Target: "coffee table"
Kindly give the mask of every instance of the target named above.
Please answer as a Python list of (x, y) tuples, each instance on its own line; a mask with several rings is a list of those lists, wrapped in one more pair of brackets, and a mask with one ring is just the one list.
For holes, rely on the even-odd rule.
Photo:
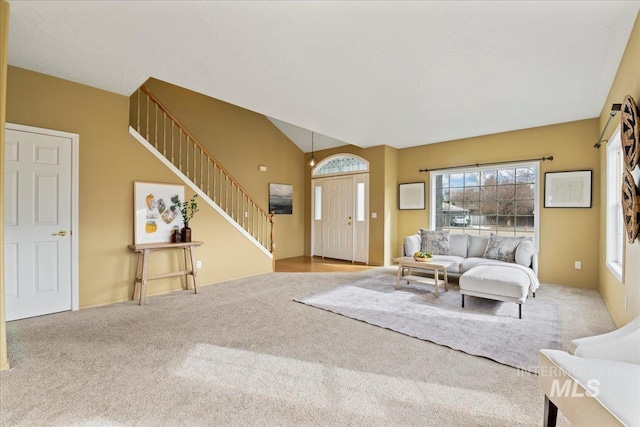
[[(434, 260), (426, 261), (417, 261), (412, 257), (400, 257), (392, 260), (398, 264), (398, 271), (395, 285), (395, 289), (399, 289), (400, 282), (403, 278), (405, 280), (423, 284), (433, 284), (435, 287), (435, 296), (439, 298), (439, 272), (443, 273), (445, 291), (448, 291), (447, 268), (453, 264), (451, 261), (438, 261)], [(433, 272), (434, 278), (430, 278), (421, 276), (415, 276), (411, 274), (413, 268)], [(408, 275), (404, 275), (404, 269), (408, 268)]]

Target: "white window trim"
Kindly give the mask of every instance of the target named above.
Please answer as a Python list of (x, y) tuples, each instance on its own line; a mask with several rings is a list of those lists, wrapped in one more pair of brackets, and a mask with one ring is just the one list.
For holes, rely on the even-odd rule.
[(540, 225), (540, 161), (533, 161), (535, 162), (515, 163), (501, 164), (495, 165), (487, 164), (486, 166), (478, 167), (475, 166), (466, 168), (446, 169), (436, 170), (430, 171), (430, 191), (429, 202), (430, 206), (429, 219), (431, 230), (435, 229), (436, 221), (435, 214), (436, 208), (434, 195), (436, 191), (434, 175), (470, 172), (475, 172), (485, 170), (520, 168), (529, 168), (533, 167), (535, 170), (535, 178), (536, 182), (534, 196), (534, 227), (535, 231), (534, 243), (537, 251), (539, 251)]
[[(370, 162), (360, 156), (354, 154), (348, 153), (337, 153), (339, 154), (332, 155), (324, 159), (317, 164), (311, 171), (311, 178), (320, 178), (341, 176), (345, 175), (368, 174), (370, 171)], [(367, 168), (366, 170), (356, 171), (348, 171), (335, 173), (325, 174), (317, 174), (316, 172), (321, 169), (324, 165), (332, 160), (338, 157), (351, 157), (359, 160), (366, 164)]]
[[(620, 193), (621, 177), (615, 176), (618, 172), (615, 162), (621, 162), (621, 150), (620, 127), (619, 125), (610, 138), (606, 147), (605, 174), (606, 195), (605, 199), (606, 203), (605, 220), (606, 226), (605, 234), (606, 244), (605, 252), (606, 256), (606, 265), (616, 279), (623, 285), (624, 279), (625, 236), (623, 231), (622, 236), (619, 235), (616, 227), (621, 218), (616, 221), (611, 219), (613, 215), (617, 215), (621, 217), (622, 213), (619, 209), (618, 200)], [(620, 259), (618, 259), (618, 245), (622, 245)], [(620, 151), (619, 156), (615, 153)]]

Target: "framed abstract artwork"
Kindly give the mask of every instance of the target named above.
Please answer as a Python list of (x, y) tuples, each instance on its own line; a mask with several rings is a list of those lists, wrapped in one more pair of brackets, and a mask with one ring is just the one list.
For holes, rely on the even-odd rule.
[(176, 201), (184, 201), (184, 185), (156, 183), (135, 181), (134, 186), (134, 244), (155, 243), (166, 243), (171, 241), (172, 232), (175, 228), (182, 229), (183, 221), (179, 208), (175, 205)]
[(544, 201), (544, 208), (590, 208), (592, 205), (592, 170), (581, 170), (579, 171), (553, 172), (545, 172)]
[(399, 189), (398, 193), (399, 205), (399, 210), (418, 210), (425, 209), (425, 182), (416, 182), (414, 183), (407, 183), (399, 184)]
[(269, 186), (269, 212), (273, 212), (275, 214), (292, 214), (293, 202), (293, 185), (270, 183)]

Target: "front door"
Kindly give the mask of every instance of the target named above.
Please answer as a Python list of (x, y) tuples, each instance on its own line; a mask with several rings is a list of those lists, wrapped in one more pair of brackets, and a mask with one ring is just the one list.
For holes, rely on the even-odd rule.
[(327, 257), (352, 261), (354, 259), (353, 246), (353, 218), (354, 212), (353, 205), (353, 177), (344, 178), (328, 179), (324, 181), (323, 186), (324, 201), (323, 203), (324, 231), (323, 235), (324, 247), (324, 256)]
[(70, 138), (7, 128), (5, 149), (4, 230), (6, 317), (7, 321), (68, 310), (72, 310), (71, 251), (71, 192), (72, 144)]

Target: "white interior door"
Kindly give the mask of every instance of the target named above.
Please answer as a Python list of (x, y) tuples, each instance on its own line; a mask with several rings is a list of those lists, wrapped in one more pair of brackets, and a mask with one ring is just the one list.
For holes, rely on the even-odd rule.
[(326, 257), (354, 261), (353, 241), (353, 227), (354, 204), (353, 177), (344, 178), (328, 179), (324, 181), (323, 186), (323, 246), (324, 256)]
[(71, 250), (72, 178), (72, 138), (6, 128), (4, 210), (5, 219), (4, 228), (6, 316), (8, 321), (68, 310), (72, 310), (72, 261)]

